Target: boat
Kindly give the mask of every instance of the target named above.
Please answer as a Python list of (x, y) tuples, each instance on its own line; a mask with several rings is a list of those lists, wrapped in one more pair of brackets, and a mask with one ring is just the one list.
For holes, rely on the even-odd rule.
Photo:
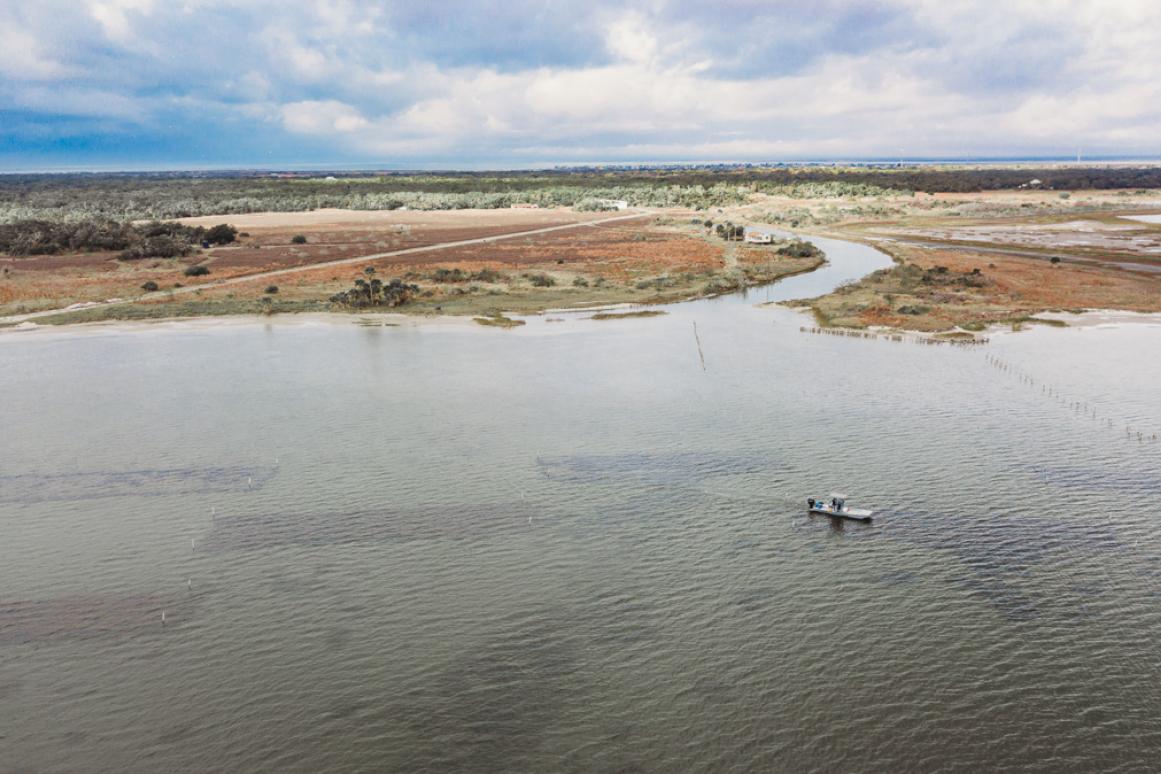
[(807, 499), (808, 511), (812, 514), (823, 515), (863, 522), (872, 522), (873, 511), (864, 509), (852, 508), (846, 505), (845, 496), (840, 494), (832, 494), (829, 500), (811, 497)]

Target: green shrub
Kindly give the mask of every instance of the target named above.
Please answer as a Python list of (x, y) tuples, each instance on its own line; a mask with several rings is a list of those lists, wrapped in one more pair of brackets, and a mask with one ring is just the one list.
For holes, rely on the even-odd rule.
[(140, 242), (129, 247), (120, 253), (118, 260), (135, 260), (147, 258), (172, 258), (185, 256), (195, 251), (193, 245), (173, 236), (160, 235), (148, 237)]
[(277, 294), (279, 291), (278, 285), (271, 285), (266, 287), (264, 292), (269, 295)]
[(492, 283), (496, 282), (502, 279), (502, 275), (500, 272), (490, 269), (485, 268), (470, 275), (470, 279), (474, 281)]
[(437, 268), (431, 275), (431, 280), (442, 283), (457, 283), (469, 280), (469, 275), (459, 269)]
[(897, 310), (900, 314), (913, 315), (921, 315), (930, 312), (931, 307), (923, 305), (902, 305)]
[(778, 254), (783, 256), (805, 258), (821, 255), (821, 250), (811, 242), (796, 239), (788, 244), (781, 247), (777, 250)]
[[(408, 303), (420, 289), (417, 285), (406, 283), (397, 278), (385, 283), (376, 278), (370, 279), (359, 278), (354, 281), (354, 287), (347, 291), (338, 293), (330, 297), (329, 302), (351, 308), (363, 308), (380, 306), (395, 307)], [(424, 297), (433, 295), (429, 289), (423, 293)]]
[(535, 287), (552, 287), (556, 285), (556, 280), (552, 277), (546, 274), (541, 273), (539, 274), (535, 274), (525, 275), (531, 284)]
[(159, 285), (154, 281), (150, 280), (142, 284), (141, 289), (147, 292), (154, 292), (159, 290)]
[(305, 244), (307, 241), (306, 237), (302, 234), (298, 234), (293, 236), (291, 240), (291, 244)]
[(209, 268), (203, 265), (194, 265), (186, 268), (183, 273), (186, 277), (195, 277), (208, 275), (210, 272)]
[(221, 245), (234, 242), (238, 234), (237, 229), (227, 224), (220, 224), (211, 228), (205, 232), (204, 241), (214, 245)]

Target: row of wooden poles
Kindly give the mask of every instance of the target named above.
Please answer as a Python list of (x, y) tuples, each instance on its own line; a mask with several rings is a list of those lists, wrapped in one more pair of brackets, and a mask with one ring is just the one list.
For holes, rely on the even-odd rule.
[(1123, 423), (1127, 439), (1134, 439), (1141, 443), (1158, 441), (1159, 437), (1157, 432), (1135, 428), (1131, 424), (1098, 414), (1097, 408), (1082, 400), (1076, 400), (1062, 393), (1058, 388), (1038, 381), (1028, 373), (1009, 363), (989, 353), (985, 359), (990, 366), (1032, 388), (1039, 387), (1041, 394), (1072, 411), (1075, 416), (1087, 418), (1111, 429), (1116, 429)]
[[(1127, 439), (1136, 439), (1140, 443), (1159, 441), (1158, 433), (1134, 427), (1130, 424), (1116, 421), (1109, 417), (1098, 417), (1097, 409), (1086, 402), (1068, 398), (1057, 388), (1038, 382), (1029, 374), (989, 353), (985, 358), (991, 366), (1031, 387), (1040, 386), (1042, 394), (1067, 407), (1077, 415), (1087, 417), (1110, 428), (1116, 428), (1123, 423)], [(962, 347), (972, 347), (988, 343), (989, 339), (985, 337), (966, 339), (943, 339), (921, 336), (910, 336), (899, 333), (880, 333), (856, 330), (801, 326), (799, 332), (812, 334), (864, 339), (884, 340), (899, 343), (907, 341), (917, 344), (931, 346), (948, 345)]]
[[(212, 529), (216, 529), (216, 506), (211, 506), (211, 521)], [(196, 554), (197, 550), (197, 542), (196, 538), (191, 538), (190, 543), (191, 554)], [(167, 624), (167, 612), (163, 609), (161, 612), (161, 624), (164, 628)], [(248, 476), (246, 488), (248, 492), (253, 489), (253, 476)], [(187, 578), (187, 591), (193, 592), (192, 575)], [(278, 463), (277, 456), (274, 463)]]
[(799, 332), (821, 335), (826, 335), (865, 339), (884, 340), (898, 343), (907, 342), (922, 345), (937, 346), (948, 345), (952, 346), (969, 347), (988, 343), (988, 338), (938, 338), (923, 336), (911, 336), (898, 333), (881, 333), (847, 329), (837, 329), (801, 326)]

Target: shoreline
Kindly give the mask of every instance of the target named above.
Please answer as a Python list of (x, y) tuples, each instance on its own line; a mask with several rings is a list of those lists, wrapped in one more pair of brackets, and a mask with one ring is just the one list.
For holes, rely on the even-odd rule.
[[(30, 336), (64, 336), (118, 333), (215, 331), (258, 326), (300, 327), (347, 326), (370, 328), (395, 328), (431, 331), (485, 332), (490, 328), (476, 322), (476, 315), (389, 312), (304, 311), (269, 314), (233, 314), (165, 317), (142, 319), (109, 319), (51, 324), (28, 321), (0, 328), (0, 343)], [(994, 324), (981, 331), (963, 331), (979, 337), (1025, 332), (1033, 327), (1058, 327), (1062, 329), (1115, 329), (1133, 326), (1161, 326), (1161, 312), (1137, 312), (1114, 309), (1088, 309), (1078, 312), (1045, 311), (1034, 316), (1046, 320), (1059, 321), (1062, 325), (1037, 326), (1034, 319), (1023, 329), (1015, 330), (1008, 324)], [(655, 310), (663, 315), (667, 307), (746, 292), (814, 271), (824, 266), (823, 262), (818, 266), (786, 275), (772, 282), (746, 286), (734, 291), (709, 295), (697, 295), (654, 303), (632, 302), (596, 304), (590, 307), (558, 307), (529, 312), (504, 311), (506, 315), (522, 320), (561, 315), (572, 321), (589, 319), (586, 315), (619, 310)], [(771, 301), (753, 304), (753, 309), (779, 308), (801, 315), (805, 320), (814, 321), (810, 306), (801, 306), (792, 301)], [(880, 333), (906, 334), (923, 338), (937, 338), (948, 331), (937, 332), (883, 327), (874, 329)], [(834, 331), (867, 330), (840, 326), (829, 326)]]

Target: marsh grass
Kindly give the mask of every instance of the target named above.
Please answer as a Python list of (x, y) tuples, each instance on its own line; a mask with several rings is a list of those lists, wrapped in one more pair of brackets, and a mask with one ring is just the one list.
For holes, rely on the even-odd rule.
[(634, 318), (652, 317), (665, 315), (669, 313), (662, 310), (637, 310), (639, 311), (621, 312), (604, 312), (593, 315), (590, 319), (597, 320), (604, 320)]
[(525, 321), (509, 318), (498, 312), (490, 316), (486, 317), (477, 317), (473, 318), (475, 322), (481, 325), (492, 327), (511, 328), (525, 325)]

